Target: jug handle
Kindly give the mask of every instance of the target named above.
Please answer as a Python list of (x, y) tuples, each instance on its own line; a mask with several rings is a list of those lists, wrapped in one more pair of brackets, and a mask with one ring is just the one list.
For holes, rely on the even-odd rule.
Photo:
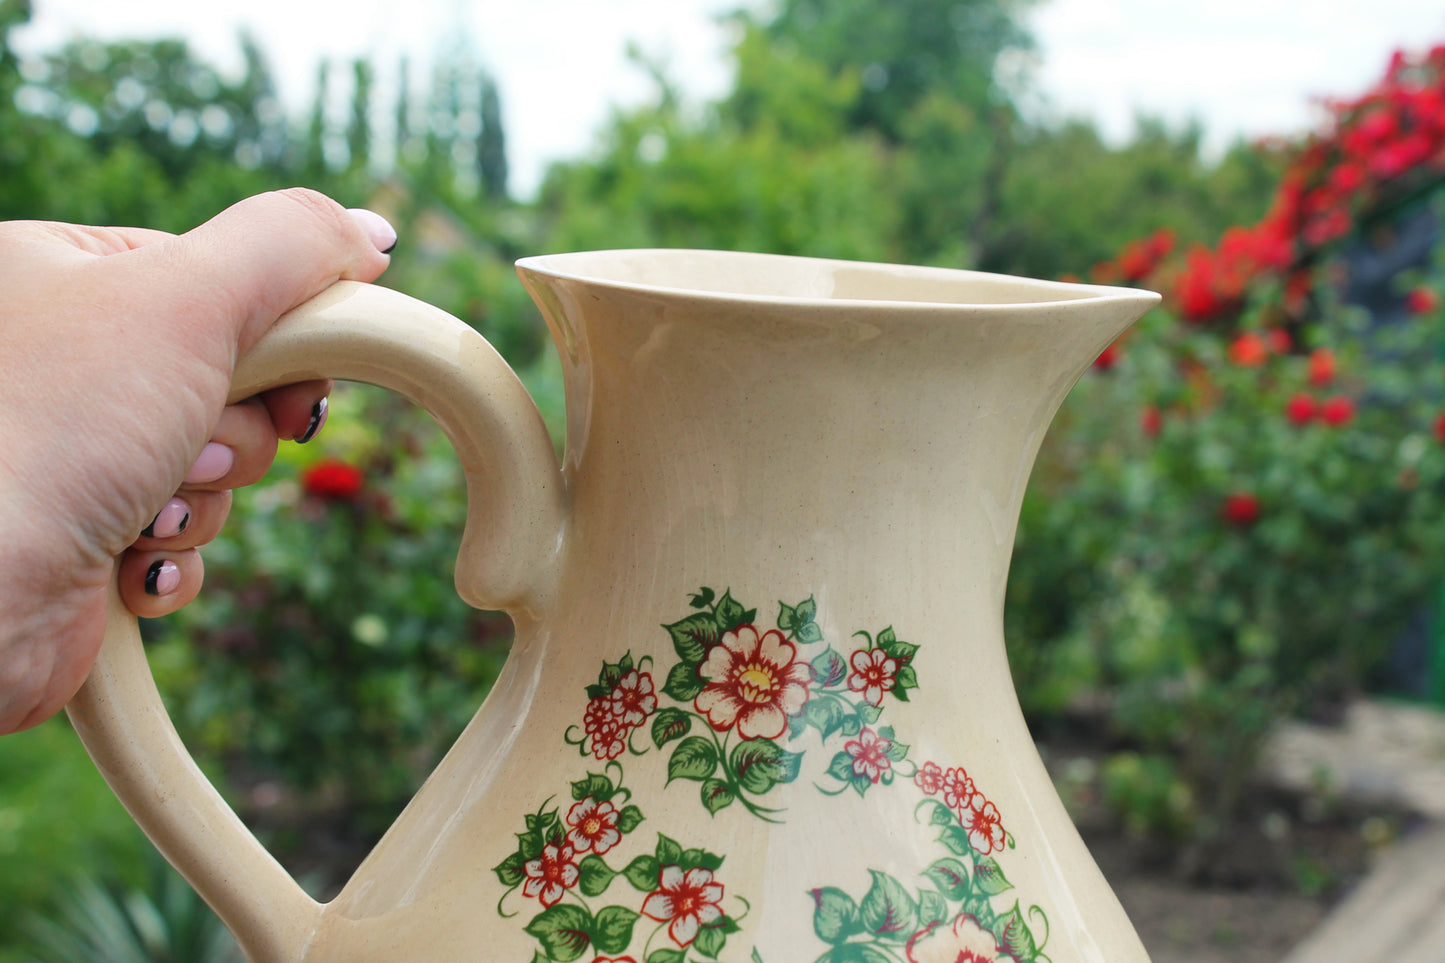
[[(233, 402), (278, 385), (323, 377), (362, 381), (396, 390), (428, 410), (451, 439), (467, 477), (468, 511), (456, 573), (458, 593), (471, 605), (521, 614), (546, 605), (565, 515), (563, 482), (553, 445), (534, 403), (510, 367), (478, 333), (440, 309), (387, 289), (353, 282), (341, 282), (282, 318), (239, 362), (233, 380)], [(190, 757), (165, 710), (144, 653), (137, 621), (121, 603), (113, 578), (105, 639), (89, 678), (67, 707), (72, 724), (106, 780), (143, 830), (234, 933), (251, 960), (300, 960), (320, 921), (322, 906), (311, 899), (253, 836)]]

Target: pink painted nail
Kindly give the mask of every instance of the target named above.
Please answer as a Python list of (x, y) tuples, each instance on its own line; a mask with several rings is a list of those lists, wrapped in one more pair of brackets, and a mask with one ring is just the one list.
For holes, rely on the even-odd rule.
[(175, 591), (179, 586), (181, 579), (181, 574), (179, 568), (175, 562), (168, 560), (159, 560), (150, 564), (145, 577), (145, 592), (152, 596), (165, 596)]
[(171, 498), (141, 535), (148, 538), (168, 538), (181, 534), (190, 522), (190, 505), (181, 498)]
[(372, 211), (359, 209), (348, 209), (348, 213), (368, 235), (378, 251), (384, 254), (390, 254), (394, 249), (398, 240), (398, 233), (385, 218)]
[(218, 480), (227, 474), (234, 465), (235, 453), (230, 447), (216, 442), (210, 442), (205, 446), (183, 481), (188, 484), (204, 484)]

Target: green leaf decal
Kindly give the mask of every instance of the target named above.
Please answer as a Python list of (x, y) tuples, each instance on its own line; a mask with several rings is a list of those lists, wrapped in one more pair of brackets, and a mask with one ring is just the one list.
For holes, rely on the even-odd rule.
[(627, 805), (619, 812), (617, 826), (621, 833), (626, 834), (635, 830), (645, 818), (637, 805)]
[(816, 619), (817, 604), (813, 596), (809, 596), (806, 600), (800, 602), (796, 608), (799, 625), (812, 622)]
[(646, 963), (684, 963), (686, 956), (686, 952), (669, 948), (665, 948), (656, 950), (646, 958)]
[(699, 612), (677, 622), (665, 626), (672, 639), (675, 652), (684, 664), (695, 667), (704, 661), (708, 650), (717, 643), (720, 636), (717, 622), (711, 614), (706, 612)]
[(819, 731), (824, 740), (843, 729), (849, 717), (849, 712), (839, 699), (829, 696), (811, 698), (804, 708), (802, 718)]
[(875, 870), (869, 870), (874, 882), (860, 904), (860, 918), (865, 930), (882, 937), (905, 941), (919, 929), (917, 908), (905, 888), (893, 877)]
[(579, 874), (578, 886), (585, 896), (594, 897), (605, 891), (617, 874), (609, 868), (601, 857), (595, 854), (589, 854), (581, 860), (578, 866)]
[(814, 622), (810, 621), (801, 624), (796, 631), (796, 637), (800, 642), (810, 644), (816, 643), (823, 640), (823, 636), (821, 628)]
[(708, 607), (716, 596), (714, 590), (708, 587), (702, 587), (697, 594), (690, 596), (689, 601), (691, 607), (700, 609)]
[(655, 850), (655, 856), (659, 866), (678, 865), (682, 855), (683, 849), (677, 842), (659, 832), (658, 840)]
[(989, 896), (995, 896), (1012, 888), (1012, 884), (1008, 881), (996, 860), (987, 856), (980, 856), (975, 859), (974, 878), (974, 884), (977, 889)]
[(765, 793), (778, 783), (790, 782), (796, 779), (800, 768), (802, 754), (783, 751), (774, 741), (759, 740), (741, 742), (734, 748), (730, 760), (731, 767), (743, 789), (755, 795)]
[(687, 734), (691, 726), (692, 720), (689, 713), (674, 707), (666, 707), (659, 709), (652, 723), (651, 732), (654, 743), (658, 748)]
[(918, 922), (920, 927), (924, 927), (950, 919), (952, 915), (949, 910), (947, 901), (940, 893), (930, 890), (920, 893), (918, 904)]
[(786, 635), (793, 632), (800, 623), (797, 613), (796, 607), (780, 602), (780, 611), (777, 620), (778, 629)]
[(710, 958), (716, 959), (726, 943), (726, 934), (721, 927), (705, 926), (699, 930), (693, 945), (694, 949), (701, 955)]
[(723, 857), (699, 848), (690, 848), (682, 852), (676, 861), (679, 867), (685, 871), (695, 868), (703, 868), (714, 872), (722, 865)]
[(715, 744), (709, 739), (698, 736), (691, 736), (679, 742), (668, 762), (668, 782), (681, 778), (701, 781), (713, 776), (719, 761)]
[(1033, 961), (1037, 955), (1038, 949), (1017, 901), (1012, 910), (1002, 915), (995, 921), (994, 928), (1000, 948), (1022, 961)]
[(653, 855), (640, 855), (632, 860), (622, 872), (624, 877), (633, 888), (642, 892), (650, 892), (658, 887), (660, 872), (660, 864), (658, 858)]
[(733, 599), (728, 590), (719, 601), (716, 610), (716, 627), (724, 632), (733, 630), (739, 626), (748, 622), (747, 614), (742, 605)]
[(595, 773), (588, 773), (585, 779), (577, 781), (571, 783), (571, 792), (573, 800), (580, 801), (590, 796), (597, 798), (599, 802), (609, 800), (614, 793), (614, 787), (612, 782), (606, 775)]
[(525, 879), (524, 865), (527, 860), (521, 852), (513, 852), (493, 869), (502, 885), (510, 888), (521, 884)]
[(950, 825), (942, 826), (938, 839), (955, 855), (964, 856), (971, 855), (973, 851), (972, 846), (968, 841), (967, 832), (957, 823), (956, 819)]
[(709, 778), (704, 780), (700, 791), (703, 804), (711, 815), (735, 802), (735, 794), (725, 781), (715, 778)]
[(894, 958), (882, 951), (866, 943), (850, 943), (833, 947), (819, 959), (817, 963), (894, 963)]
[(580, 906), (560, 903), (543, 911), (525, 927), (525, 931), (540, 942), (549, 960), (568, 963), (581, 957), (589, 945), (593, 921), (590, 914)]
[(822, 687), (834, 687), (840, 685), (846, 680), (848, 673), (848, 664), (844, 657), (831, 646), (811, 661), (815, 684)]
[(846, 892), (834, 887), (826, 887), (809, 891), (815, 902), (813, 921), (814, 929), (819, 938), (829, 943), (838, 944), (845, 942), (849, 937), (862, 932), (863, 928), (856, 903)]
[(625, 907), (612, 905), (605, 907), (598, 911), (592, 933), (594, 945), (599, 953), (614, 954), (623, 952), (631, 942), (633, 929), (639, 914)]
[(690, 702), (706, 687), (706, 681), (697, 675), (697, 665), (684, 662), (679, 662), (672, 667), (663, 688), (663, 692), (675, 700), (681, 702)]
[(852, 768), (852, 757), (845, 751), (840, 751), (833, 756), (826, 773), (839, 781), (850, 782), (854, 775)]
[(918, 650), (919, 645), (897, 640), (891, 642), (885, 642), (880, 634), (879, 645), (889, 657), (897, 661), (900, 667), (909, 665)]
[(947, 857), (936, 861), (925, 870), (924, 874), (937, 888), (944, 897), (952, 901), (962, 901), (970, 889), (968, 870), (961, 861)]

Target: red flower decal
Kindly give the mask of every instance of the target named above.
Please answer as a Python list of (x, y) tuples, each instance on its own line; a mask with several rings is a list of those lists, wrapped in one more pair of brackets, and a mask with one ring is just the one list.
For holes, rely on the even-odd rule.
[(566, 890), (577, 884), (580, 875), (576, 862), (573, 848), (565, 843), (552, 843), (545, 846), (540, 857), (524, 863), (525, 880), (522, 889), (524, 895), (538, 898), (544, 907), (549, 907), (560, 901)]
[(616, 719), (612, 712), (612, 701), (610, 697), (598, 697), (590, 700), (584, 714), (584, 729), (591, 743), (591, 750), (595, 758), (603, 760), (616, 758), (623, 751), (628, 730)]
[(808, 684), (813, 674), (807, 663), (798, 659), (795, 647), (776, 629), (760, 635), (756, 627), (745, 625), (727, 633), (710, 651), (698, 671), (709, 682), (693, 701), (697, 711), (705, 715), (715, 730), (725, 731), (735, 726), (742, 739), (775, 739), (785, 731), (788, 717), (801, 711), (809, 697)]
[(938, 765), (931, 761), (926, 761), (915, 774), (914, 779), (916, 785), (927, 795), (935, 795), (942, 789), (944, 773)]
[(993, 803), (989, 801), (981, 794), (975, 794), (965, 812), (961, 813), (963, 824), (967, 831), (970, 844), (975, 850), (985, 856), (1005, 848), (1006, 834), (1001, 823), (1001, 817)]
[(642, 914), (656, 921), (670, 923), (668, 930), (670, 938), (680, 947), (687, 947), (693, 942), (702, 926), (716, 921), (722, 917), (721, 902), (725, 887), (713, 880), (712, 871), (699, 866), (684, 872), (679, 866), (670, 865), (660, 868), (658, 888), (647, 896), (641, 908)]
[(975, 794), (975, 789), (973, 781), (962, 767), (955, 767), (943, 772), (942, 789), (945, 804), (952, 809), (961, 811), (966, 808)]
[(301, 484), (306, 493), (327, 500), (349, 500), (355, 498), (363, 488), (364, 476), (359, 467), (334, 459), (323, 459), (306, 468), (301, 475)]
[(875, 706), (881, 705), (883, 694), (894, 688), (898, 666), (897, 661), (880, 648), (856, 650), (850, 657), (851, 671), (847, 680), (850, 690), (862, 693), (865, 700)]
[(936, 922), (914, 934), (909, 940), (905, 948), (907, 963), (1017, 963), (1017, 959), (999, 946), (996, 937), (981, 925), (974, 915), (962, 913), (951, 922)]
[(631, 670), (619, 681), (611, 694), (611, 708), (614, 718), (629, 728), (639, 726), (656, 710), (657, 702), (650, 674)]
[(598, 802), (595, 797), (589, 796), (571, 806), (567, 816), (567, 824), (572, 827), (565, 840), (578, 855), (590, 851), (600, 855), (605, 853), (620, 841), (621, 833), (617, 825), (618, 813), (614, 805), (609, 801)]
[(642, 724), (656, 710), (657, 704), (651, 674), (633, 669), (622, 676), (607, 695), (590, 699), (584, 714), (584, 729), (589, 740), (594, 757), (600, 760), (617, 758), (626, 746), (626, 740), (633, 729)]
[(866, 777), (872, 783), (878, 783), (883, 773), (891, 769), (891, 762), (887, 754), (894, 747), (891, 740), (879, 735), (867, 727), (863, 727), (856, 740), (850, 740), (845, 743), (844, 750), (852, 759), (852, 770), (855, 775)]

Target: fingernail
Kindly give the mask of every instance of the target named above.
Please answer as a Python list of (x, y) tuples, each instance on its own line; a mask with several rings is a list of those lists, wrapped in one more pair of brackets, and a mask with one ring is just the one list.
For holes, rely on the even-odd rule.
[(203, 484), (215, 481), (226, 475), (234, 465), (235, 453), (229, 446), (210, 441), (203, 449), (184, 479), (186, 484)]
[(398, 240), (398, 233), (385, 218), (369, 209), (348, 209), (349, 214), (368, 235), (377, 250), (384, 254), (390, 254), (394, 249)]
[(326, 422), (329, 406), (328, 397), (322, 397), (312, 408), (309, 422), (304, 432), (294, 440), (299, 444), (306, 444), (315, 436)]
[(179, 568), (174, 561), (166, 560), (157, 560), (150, 565), (145, 576), (145, 592), (152, 596), (163, 596), (174, 592), (180, 584), (181, 576)]
[(187, 502), (177, 497), (170, 499), (141, 535), (148, 538), (167, 538), (176, 536), (185, 530), (190, 520), (190, 507)]

